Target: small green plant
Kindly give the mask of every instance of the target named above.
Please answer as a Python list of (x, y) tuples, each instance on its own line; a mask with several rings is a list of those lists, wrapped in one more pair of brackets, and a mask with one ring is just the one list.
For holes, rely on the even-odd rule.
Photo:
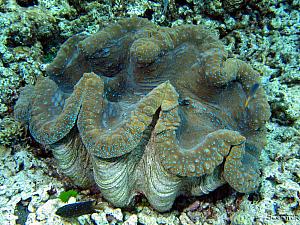
[(59, 198), (60, 200), (64, 202), (69, 202), (67, 201), (71, 198), (69, 197), (76, 197), (78, 194), (78, 192), (74, 190), (67, 190), (69, 191), (64, 191), (60, 193)]

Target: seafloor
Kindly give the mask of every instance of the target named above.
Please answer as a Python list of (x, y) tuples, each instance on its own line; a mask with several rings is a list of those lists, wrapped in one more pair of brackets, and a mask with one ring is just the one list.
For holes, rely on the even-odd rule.
[[(300, 0), (211, 0), (160, 0), (154, 1), (138, 0), (134, 1), (118, 0), (111, 1), (105, 0), (0, 0), (0, 155), (0, 224), (140, 224), (242, 224), (300, 224), (300, 137), (299, 133), (300, 123), (300, 79), (299, 66), (300, 22)], [(219, 35), (229, 51), (230, 57), (238, 58), (248, 62), (261, 74), (264, 87), (267, 94), (272, 113), (271, 119), (267, 124), (267, 135), (268, 143), (261, 155), (262, 182), (258, 191), (248, 195), (237, 193), (226, 186), (206, 196), (188, 199), (182, 198), (176, 201), (172, 211), (165, 213), (156, 213), (148, 204), (146, 200), (142, 200), (132, 209), (126, 210), (113, 207), (103, 202), (104, 209), (98, 213), (87, 215), (71, 220), (66, 220), (55, 215), (56, 208), (64, 204), (58, 198), (58, 194), (66, 188), (73, 188), (69, 180), (62, 176), (56, 167), (50, 152), (32, 140), (26, 129), (13, 118), (13, 109), (21, 88), (28, 83), (34, 83), (36, 77), (42, 75), (46, 64), (52, 60), (61, 43), (74, 34), (81, 32), (95, 33), (111, 21), (134, 15), (147, 18), (160, 25), (171, 26), (182, 24), (202, 24)], [(76, 201), (89, 198), (90, 190), (82, 190)]]

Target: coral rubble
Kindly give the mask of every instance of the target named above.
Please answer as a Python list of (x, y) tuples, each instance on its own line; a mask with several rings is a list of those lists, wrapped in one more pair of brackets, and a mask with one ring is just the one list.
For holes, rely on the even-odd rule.
[(15, 117), (28, 124), (30, 131), (35, 140), (44, 145), (49, 145), (63, 172), (71, 178), (79, 186), (88, 187), (97, 184), (105, 198), (116, 206), (123, 207), (130, 205), (135, 195), (143, 193), (153, 207), (159, 211), (169, 210), (178, 195), (184, 193), (197, 196), (205, 194), (226, 183), (239, 192), (248, 193), (257, 189), (259, 182), (259, 169), (258, 158), (265, 143), (265, 122), (270, 118), (270, 109), (263, 89), (259, 88), (249, 104), (245, 104), (253, 86), (260, 82), (258, 74), (247, 64), (241, 60), (229, 58), (221, 42), (203, 27), (187, 25), (170, 28), (159, 27), (144, 19), (133, 18), (121, 20), (93, 35), (75, 35), (63, 44), (55, 59), (46, 69), (48, 77), (39, 77), (35, 86), (29, 85), (25, 87), (15, 107)]

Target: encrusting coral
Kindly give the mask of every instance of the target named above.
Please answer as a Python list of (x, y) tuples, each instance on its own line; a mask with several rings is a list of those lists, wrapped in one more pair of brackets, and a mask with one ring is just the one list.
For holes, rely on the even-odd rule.
[(263, 89), (259, 87), (249, 103), (245, 104), (253, 85), (260, 83), (258, 75), (249, 65), (239, 59), (227, 59), (227, 54), (222, 43), (203, 27), (189, 25), (170, 28), (159, 27), (144, 19), (133, 18), (122, 20), (91, 36), (76, 35), (63, 44), (55, 59), (47, 68), (48, 77), (39, 77), (35, 86), (26, 86), (15, 107), (15, 117), (28, 124), (31, 135), (40, 143), (50, 146), (61, 170), (80, 186), (87, 187), (97, 184), (105, 198), (116, 206), (123, 207), (130, 205), (137, 193), (143, 193), (156, 210), (165, 211), (170, 209), (176, 197), (182, 193), (199, 196), (214, 190), (227, 182), (237, 191), (247, 193), (257, 189), (260, 177), (258, 159), (265, 142), (264, 123), (269, 119), (270, 111)]

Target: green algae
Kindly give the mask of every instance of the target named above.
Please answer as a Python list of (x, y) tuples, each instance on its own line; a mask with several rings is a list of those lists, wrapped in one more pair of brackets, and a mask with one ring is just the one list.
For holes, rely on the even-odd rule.
[(75, 190), (67, 190), (69, 191), (64, 191), (59, 194), (59, 199), (64, 202), (68, 202), (68, 200), (72, 197), (76, 197), (78, 194), (79, 193)]

